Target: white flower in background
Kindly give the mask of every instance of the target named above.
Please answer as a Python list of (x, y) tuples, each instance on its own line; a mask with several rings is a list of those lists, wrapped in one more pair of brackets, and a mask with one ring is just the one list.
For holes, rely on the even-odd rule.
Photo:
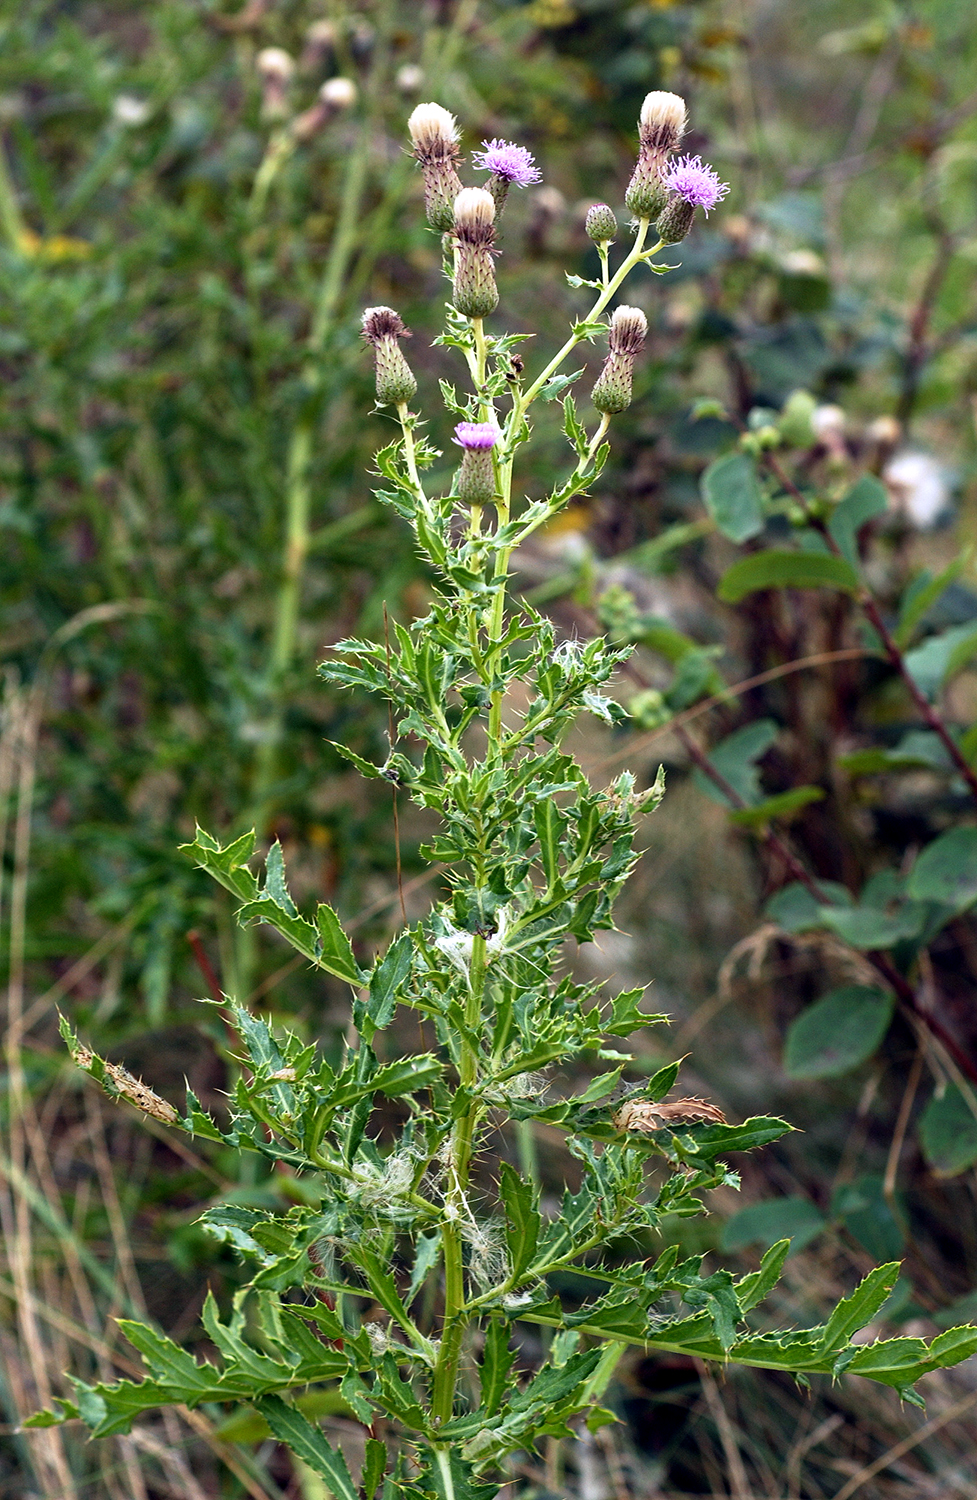
[(814, 250), (801, 248), (785, 253), (780, 260), (781, 269), (789, 275), (816, 278), (823, 278), (826, 274), (825, 261)]
[(846, 414), (838, 405), (818, 405), (810, 416), (810, 424), (818, 440), (833, 456), (842, 457), (846, 454), (845, 442)]
[(122, 94), (116, 97), (112, 106), (112, 117), (115, 123), (127, 127), (137, 127), (145, 123), (150, 113), (150, 107), (146, 102), (134, 96)]
[(422, 68), (416, 64), (408, 63), (400, 67), (396, 74), (395, 81), (398, 89), (405, 94), (416, 93), (424, 82), (424, 74)]
[(891, 508), (920, 530), (930, 529), (948, 508), (950, 499), (950, 489), (947, 469), (931, 455), (917, 451), (904, 450), (893, 457), (883, 470), (882, 477), (889, 491)]

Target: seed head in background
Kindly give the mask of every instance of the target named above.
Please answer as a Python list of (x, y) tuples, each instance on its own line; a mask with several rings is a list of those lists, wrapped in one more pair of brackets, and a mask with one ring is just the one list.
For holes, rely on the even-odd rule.
[(638, 219), (654, 220), (667, 203), (667, 193), (662, 181), (666, 158), (680, 146), (687, 124), (686, 105), (679, 95), (663, 91), (652, 91), (644, 99), (639, 120), (639, 156), (624, 198), (627, 206)]
[(463, 188), (455, 198), (453, 227), (457, 253), (454, 277), (453, 300), (455, 308), (467, 317), (482, 318), (494, 312), (499, 300), (495, 279), (492, 251), (495, 235), (496, 203), (491, 193), (482, 188)]
[(658, 219), (656, 226), (661, 239), (666, 244), (677, 243), (684, 239), (691, 228), (696, 207), (701, 207), (707, 215), (729, 193), (728, 185), (722, 182), (714, 169), (702, 162), (699, 156), (685, 156), (670, 164), (662, 179), (664, 187), (669, 195), (668, 200)]
[(534, 163), (534, 158), (527, 148), (501, 139), (494, 139), (490, 141), (483, 141), (483, 149), (472, 153), (472, 162), (476, 169), (491, 172), (487, 188), (494, 198), (497, 215), (501, 214), (511, 185), (526, 187), (543, 181), (541, 173)]
[(319, 90), (316, 102), (291, 122), (291, 133), (296, 139), (302, 141), (310, 139), (326, 126), (335, 115), (354, 106), (358, 96), (358, 90), (354, 81), (343, 76), (336, 76), (326, 81)]
[(647, 332), (647, 319), (640, 309), (622, 305), (615, 309), (611, 319), (609, 334), (609, 351), (600, 375), (593, 389), (591, 399), (596, 409), (607, 415), (622, 412), (631, 404), (634, 365), (637, 354), (641, 351)]
[(255, 66), (262, 88), (262, 118), (268, 121), (282, 120), (288, 113), (288, 92), (290, 83), (295, 72), (295, 63), (289, 53), (279, 47), (268, 47), (259, 52), (255, 60)]
[(417, 389), (417, 382), (399, 346), (398, 340), (412, 336), (397, 312), (385, 305), (365, 310), (362, 319), (362, 336), (374, 348), (376, 367), (376, 383), (377, 403), (381, 405), (399, 405), (411, 401)]
[(425, 209), (429, 225), (443, 234), (454, 228), (454, 202), (463, 187), (455, 167), (461, 156), (458, 148), (459, 132), (455, 116), (437, 103), (421, 103), (413, 110), (407, 122), (415, 157), (422, 169), (425, 186)]

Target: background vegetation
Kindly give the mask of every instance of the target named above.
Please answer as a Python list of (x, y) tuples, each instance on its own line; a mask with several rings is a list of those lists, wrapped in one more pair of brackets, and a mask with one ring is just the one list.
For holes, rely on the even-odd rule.
[[(337, 1046), (346, 1003), (259, 930), (239, 935), (209, 882), (177, 852), (198, 819), (216, 832), (279, 836), (301, 884), (355, 920), (366, 959), (403, 919), (423, 908), (416, 820), (401, 806), (398, 851), (389, 790), (372, 795), (326, 742), (382, 756), (386, 724), (373, 705), (328, 693), (313, 672), (328, 643), (422, 611), (426, 586), (403, 533), (369, 501), (369, 456), (384, 438), (357, 332), (364, 303), (395, 304), (415, 331), (411, 363), (430, 385), (444, 371), (429, 341), (444, 299), (436, 244), (421, 226), (403, 122), (419, 97), (457, 111), (470, 145), (500, 133), (532, 146), (546, 180), (507, 209), (501, 274), (509, 326), (560, 327), (579, 304), (562, 271), (594, 274), (581, 209), (623, 199), (642, 94), (660, 85), (687, 95), (700, 149), (734, 185), (722, 209), (680, 249), (681, 272), (641, 291), (653, 335), (612, 462), (592, 499), (520, 561), (523, 589), (567, 630), (608, 629), (642, 643), (622, 693), (646, 728), (586, 744), (590, 757), (669, 774), (623, 927), (579, 962), (644, 981), (676, 1022), (670, 1037), (635, 1038), (636, 1074), (688, 1049), (701, 1088), (731, 1113), (782, 1112), (805, 1130), (748, 1162), (743, 1197), (714, 1195), (716, 1255), (747, 1266), (781, 1232), (796, 1233), (787, 1314), (803, 1324), (877, 1259), (907, 1255), (886, 1327), (928, 1332), (973, 1311), (977, 1274), (972, 1097), (977, 936), (966, 902), (910, 960), (918, 1005), (826, 1068), (798, 1061), (796, 1019), (834, 984), (871, 984), (864, 946), (767, 902), (792, 878), (783, 851), (891, 920), (905, 910), (895, 880), (939, 833), (973, 819), (966, 785), (929, 740), (910, 696), (842, 597), (820, 589), (716, 600), (717, 581), (742, 552), (703, 507), (702, 472), (748, 428), (780, 427), (787, 477), (831, 492), (870, 472), (886, 478), (890, 509), (861, 534), (865, 573), (890, 623), (915, 579), (963, 559), (906, 646), (952, 638), (941, 705), (951, 723), (972, 724), (975, 506), (977, 143), (973, 24), (968, 4), (643, 3), (363, 0), (363, 4), (5, 4), (1, 23), (0, 287), (3, 736), (0, 757), (3, 959), (9, 985), (3, 1174), (3, 1495), (317, 1497), (246, 1411), (181, 1413), (89, 1450), (73, 1432), (17, 1434), (18, 1417), (63, 1389), (61, 1371), (125, 1373), (131, 1356), (110, 1317), (146, 1313), (177, 1339), (191, 1335), (207, 1285), (229, 1298), (239, 1268), (194, 1225), (214, 1201), (287, 1205), (295, 1187), (103, 1102), (68, 1064), (55, 1030), (59, 1005), (86, 1039), (176, 1101), (185, 1075), (206, 1106), (218, 1108), (231, 1065), (218, 1017), (195, 1002), (222, 989)], [(776, 1377), (739, 1374), (724, 1385), (690, 1362), (633, 1360), (614, 1397), (623, 1425), (526, 1461), (526, 1491), (602, 1495), (914, 1496), (974, 1493), (972, 1368), (930, 1378), (925, 1416), (854, 1382), (805, 1394)], [(806, 785), (823, 796), (746, 827), (706, 794), (702, 758), (717, 762), (748, 804)], [(294, 134), (287, 128), (336, 74), (356, 82), (357, 100)], [(298, 63), (280, 108), (255, 66), (264, 47), (285, 47)], [(834, 659), (745, 688), (682, 722), (718, 690), (829, 652)], [(537, 1134), (538, 1171), (555, 1190), (567, 1167), (556, 1138)], [(339, 1406), (329, 1420), (354, 1449), (356, 1426)]]

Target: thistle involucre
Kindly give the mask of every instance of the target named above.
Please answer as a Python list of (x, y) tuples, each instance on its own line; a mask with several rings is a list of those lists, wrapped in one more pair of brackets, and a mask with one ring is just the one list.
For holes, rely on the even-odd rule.
[(376, 390), (378, 405), (397, 405), (411, 401), (417, 389), (417, 382), (399, 346), (398, 339), (412, 336), (399, 315), (389, 307), (379, 306), (365, 310), (362, 320), (363, 337), (374, 349), (376, 365)]
[(665, 91), (652, 91), (645, 97), (639, 120), (639, 156), (624, 199), (627, 206), (639, 219), (655, 219), (667, 202), (667, 194), (662, 181), (665, 160), (679, 145), (684, 134), (687, 120), (685, 103), (680, 96)]
[(455, 440), (463, 449), (463, 458), (458, 483), (458, 495), (464, 503), (472, 506), (485, 504), (493, 499), (496, 489), (492, 458), (492, 451), (499, 437), (498, 429), (491, 423), (461, 422), (455, 428)]
[(647, 319), (640, 309), (619, 305), (612, 317), (609, 332), (609, 351), (600, 375), (593, 389), (591, 399), (596, 409), (606, 414), (614, 414), (625, 410), (631, 404), (633, 373), (635, 360), (643, 345), (647, 330)]
[(469, 317), (480, 318), (494, 312), (499, 300), (495, 279), (492, 251), (494, 240), (495, 201), (487, 190), (476, 188), (464, 188), (457, 196), (454, 203), (454, 234), (457, 250), (453, 294), (453, 302), (458, 311)]
[(408, 126), (416, 159), (421, 166), (425, 185), (425, 206), (428, 223), (442, 233), (452, 230), (454, 221), (454, 202), (462, 187), (456, 168), (460, 155), (458, 148), (459, 133), (455, 117), (440, 105), (433, 103), (422, 103), (417, 106), (409, 117)]
[(618, 232), (618, 226), (616, 216), (608, 204), (599, 203), (591, 206), (587, 213), (585, 223), (585, 230), (590, 239), (599, 244), (614, 241)]

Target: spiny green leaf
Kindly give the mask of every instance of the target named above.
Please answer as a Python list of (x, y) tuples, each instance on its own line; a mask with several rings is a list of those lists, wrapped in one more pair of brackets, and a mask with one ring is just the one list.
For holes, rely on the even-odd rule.
[(479, 1371), (482, 1403), (488, 1416), (493, 1416), (499, 1410), (508, 1384), (509, 1374), (515, 1359), (515, 1352), (510, 1347), (511, 1330), (509, 1323), (494, 1318), (487, 1327)]
[(531, 1262), (535, 1253), (541, 1225), (541, 1218), (534, 1201), (535, 1195), (531, 1184), (523, 1180), (509, 1163), (502, 1162), (500, 1168), (500, 1189), (506, 1220), (506, 1238), (510, 1261), (510, 1274), (514, 1281)]
[(316, 910), (316, 923), (321, 944), (318, 960), (319, 965), (337, 977), (354, 986), (362, 984), (365, 977), (355, 959), (349, 938), (343, 929), (336, 913), (328, 904), (320, 903)]
[(294, 1407), (288, 1405), (277, 1395), (269, 1395), (260, 1398), (253, 1404), (267, 1422), (274, 1436), (289, 1447), (296, 1455), (326, 1481), (336, 1500), (360, 1500), (343, 1455), (329, 1445), (319, 1429), (315, 1427)]
[(900, 1266), (897, 1261), (876, 1268), (867, 1275), (851, 1295), (840, 1302), (831, 1314), (820, 1341), (821, 1347), (826, 1350), (839, 1350), (850, 1340), (852, 1335), (870, 1322), (887, 1298), (899, 1274)]

